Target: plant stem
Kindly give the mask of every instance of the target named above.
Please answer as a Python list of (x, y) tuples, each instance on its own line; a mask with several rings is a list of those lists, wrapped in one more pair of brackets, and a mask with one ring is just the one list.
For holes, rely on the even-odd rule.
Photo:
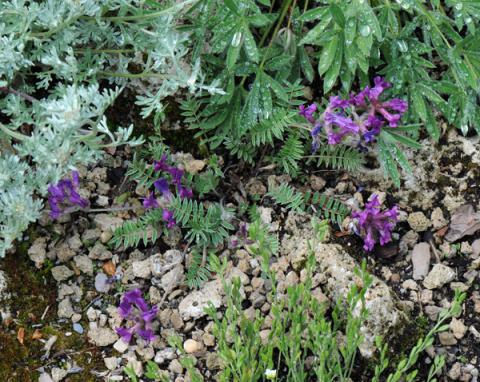
[(26, 140), (28, 137), (28, 136), (18, 132), (12, 130), (0, 123), (0, 130), (2, 131), (11, 137), (17, 140), (22, 141)]
[(278, 21), (273, 33), (272, 37), (263, 56), (262, 60), (259, 66), (260, 70), (262, 70), (268, 56), (268, 54), (273, 44), (274, 39), (278, 32), (286, 16), (288, 9), (292, 2), (292, 0), (288, 0), (284, 2), (284, 3), (281, 14)]
[(136, 73), (122, 73), (118, 72), (98, 71), (97, 74), (104, 77), (117, 77), (134, 79), (137, 78), (145, 78), (152, 77), (161, 78), (166, 79), (164, 78), (169, 78), (169, 76), (164, 74), (148, 72)]
[(0, 91), (3, 92), (13, 94), (18, 96), (24, 99), (33, 103), (38, 101), (37, 99), (27, 94), (16, 90), (11, 88), (5, 87), (0, 87)]
[[(152, 18), (156, 18), (165, 14), (172, 13), (170, 12), (174, 11), (179, 8), (182, 8), (187, 5), (193, 3), (197, 2), (199, 0), (186, 0), (181, 3), (176, 4), (168, 8), (158, 11), (150, 13), (145, 13), (136, 15), (126, 16), (102, 16), (102, 19), (105, 20), (115, 22), (119, 21), (121, 22), (128, 21), (147, 20)], [(85, 16), (81, 19), (95, 20), (95, 17)]]

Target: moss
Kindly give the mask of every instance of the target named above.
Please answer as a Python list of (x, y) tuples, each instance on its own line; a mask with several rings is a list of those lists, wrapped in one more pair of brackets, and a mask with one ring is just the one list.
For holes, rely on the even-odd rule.
[[(0, 264), (1, 268), (6, 272), (9, 282), (11, 297), (6, 303), (11, 309), (13, 320), (0, 329), (0, 382), (37, 382), (39, 374), (36, 370), (48, 362), (40, 360), (44, 353), (44, 343), (38, 340), (31, 339), (37, 325), (45, 324), (38, 328), (42, 334), (42, 338), (47, 339), (53, 335), (57, 336), (57, 340), (53, 347), (52, 353), (59, 356), (54, 360), (60, 362), (63, 357), (67, 356), (75, 361), (77, 365), (85, 369), (80, 373), (68, 376), (68, 382), (81, 381), (96, 381), (97, 379), (91, 374), (91, 370), (104, 368), (103, 360), (99, 350), (88, 343), (86, 335), (80, 335), (72, 331), (70, 321), (62, 325), (56, 323), (56, 294), (57, 286), (51, 276), (49, 263), (40, 270), (36, 269), (28, 257), (27, 253), (32, 241), (39, 236), (33, 230), (29, 234), (29, 240), (18, 244), (16, 253), (5, 258)], [(24, 332), (23, 345), (18, 341), (17, 334), (21, 327)], [(68, 336), (64, 334), (69, 331), (73, 333)], [(46, 310), (44, 320), (40, 319)]]

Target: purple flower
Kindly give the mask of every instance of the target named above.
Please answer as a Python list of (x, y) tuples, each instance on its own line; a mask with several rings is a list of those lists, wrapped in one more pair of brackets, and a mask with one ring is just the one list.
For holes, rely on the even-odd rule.
[(158, 178), (160, 179), (156, 180), (153, 184), (156, 189), (160, 192), (161, 192), (164, 197), (168, 200), (171, 198), (172, 194), (169, 188), (169, 184), (167, 180), (164, 178)]
[(180, 186), (177, 187), (178, 195), (179, 193), (180, 198), (184, 199), (185, 198), (191, 198), (193, 195), (193, 193), (191, 189), (186, 187), (184, 187), (180, 185)]
[(329, 98), (329, 103), (317, 122), (313, 119), (312, 114), (315, 109), (303, 106), (300, 107), (300, 114), (314, 123), (314, 127), (311, 131), (312, 141), (312, 151), (316, 151), (320, 145), (319, 131), (321, 125), (325, 132), (328, 143), (333, 145), (338, 144), (347, 136), (358, 136), (358, 144), (363, 148), (362, 143), (369, 143), (374, 142), (384, 126), (397, 127), (400, 120), (407, 109), (408, 105), (406, 101), (396, 98), (384, 101), (380, 101), (380, 96), (392, 85), (377, 75), (374, 79), (374, 87), (367, 86), (357, 94), (351, 93), (349, 98), (345, 100), (338, 96), (333, 96)]
[(163, 219), (167, 224), (167, 228), (169, 229), (175, 226), (176, 224), (176, 222), (174, 218), (174, 214), (173, 211), (166, 209), (164, 209), (162, 213), (162, 217)]
[(48, 199), (51, 211), (50, 215), (52, 219), (56, 219), (69, 207), (73, 205), (82, 208), (86, 208), (89, 204), (88, 200), (82, 198), (78, 192), (78, 188), (80, 184), (79, 177), (79, 173), (76, 171), (72, 171), (71, 175), (71, 179), (62, 179), (55, 185), (51, 185), (48, 187), (49, 195)]
[(330, 96), (328, 108), (329, 110), (333, 110), (338, 108), (345, 109), (349, 107), (351, 105), (350, 104), (349, 100), (343, 100), (338, 96), (332, 96), (331, 98)]
[[(346, 135), (359, 133), (358, 132), (360, 128), (353, 120), (347, 117), (335, 113), (325, 112), (324, 118), (325, 124), (325, 129), (327, 133), (328, 144), (338, 144)], [(334, 130), (333, 129), (334, 127), (338, 127)]]
[(315, 122), (315, 118), (313, 116), (317, 109), (317, 107), (315, 103), (312, 103), (312, 104), (306, 107), (304, 106), (306, 105), (300, 105), (299, 108), (299, 115), (303, 116), (305, 118), (311, 123), (313, 124)]
[(317, 122), (314, 126), (310, 133), (312, 138), (312, 152), (316, 152), (320, 146), (320, 139), (319, 135), (321, 131), (321, 124)]
[(182, 180), (184, 173), (184, 171), (179, 168), (175, 167), (170, 167), (168, 171), (172, 177), (172, 182), (177, 186), (181, 185)]
[(368, 97), (371, 102), (377, 102), (379, 97), (387, 88), (391, 87), (391, 84), (385, 81), (382, 77), (378, 76), (374, 78), (374, 82), (375, 86), (368, 91)]
[(154, 161), (154, 169), (156, 172), (161, 171), (167, 171), (170, 167), (167, 163), (167, 155), (165, 154), (164, 153), (159, 161)]
[(120, 327), (116, 329), (117, 334), (127, 343), (131, 341), (132, 337), (135, 333), (144, 339), (149, 342), (154, 340), (155, 338), (152, 327), (152, 322), (155, 318), (158, 310), (157, 305), (150, 308), (143, 298), (140, 289), (135, 289), (124, 294), (118, 309), (120, 315), (125, 321), (133, 323), (128, 327)]
[(369, 252), (372, 250), (376, 242), (379, 241), (382, 246), (391, 241), (391, 233), (396, 224), (398, 215), (397, 206), (395, 206), (389, 210), (381, 211), (380, 207), (380, 203), (376, 194), (372, 194), (363, 211), (356, 211), (352, 212), (352, 218), (357, 219), (359, 234), (364, 238), (364, 249)]
[(147, 196), (148, 197), (143, 199), (143, 205), (145, 209), (156, 208), (160, 207), (159, 206), (159, 204), (155, 196), (155, 194), (156, 193), (152, 192)]

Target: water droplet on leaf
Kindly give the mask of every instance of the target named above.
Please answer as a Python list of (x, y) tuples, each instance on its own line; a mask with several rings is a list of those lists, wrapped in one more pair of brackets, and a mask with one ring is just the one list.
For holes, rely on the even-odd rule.
[(367, 37), (370, 33), (371, 32), (371, 28), (367, 25), (365, 25), (360, 28), (360, 33), (363, 37)]
[(240, 44), (242, 37), (242, 33), (240, 32), (236, 32), (233, 37), (232, 40), (231, 45), (234, 47), (238, 47)]

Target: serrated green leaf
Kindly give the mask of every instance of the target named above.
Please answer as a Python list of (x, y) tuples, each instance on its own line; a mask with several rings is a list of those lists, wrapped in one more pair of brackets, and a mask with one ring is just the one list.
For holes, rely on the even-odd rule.
[(427, 118), (427, 115), (426, 106), (422, 96), (418, 91), (413, 88), (410, 89), (410, 94), (412, 101), (414, 109), (421, 119), (421, 120), (425, 122)]
[(311, 29), (308, 32), (305, 37), (301, 40), (299, 44), (301, 45), (308, 44), (318, 44), (320, 37), (323, 33), (332, 20), (332, 16), (328, 13), (324, 18), (322, 18), (320, 22)]
[(298, 48), (299, 56), (300, 63), (302, 71), (306, 78), (308, 82), (312, 82), (314, 78), (314, 70), (310, 61), (310, 59), (303, 46), (299, 46)]
[(259, 54), (255, 40), (247, 24), (244, 28), (244, 46), (243, 46), (248, 58), (252, 61), (256, 63), (258, 63), (259, 59)]
[(338, 46), (339, 38), (338, 36), (334, 36), (327, 44), (322, 51), (319, 61), (318, 68), (319, 75), (324, 75), (331, 66), (335, 59), (337, 55), (337, 50)]
[(335, 21), (340, 27), (344, 28), (345, 24), (345, 17), (341, 8), (337, 5), (333, 3), (329, 5), (329, 10)]
[(323, 87), (324, 93), (328, 93), (328, 92), (335, 84), (339, 74), (342, 63), (342, 45), (339, 43), (334, 60), (332, 64), (326, 73), (323, 79), (324, 80)]

